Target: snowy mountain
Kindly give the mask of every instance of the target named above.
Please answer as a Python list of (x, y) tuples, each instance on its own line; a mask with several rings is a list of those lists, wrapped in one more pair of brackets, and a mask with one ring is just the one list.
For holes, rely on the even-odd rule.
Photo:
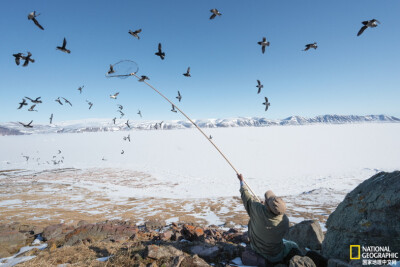
[[(160, 121), (134, 121), (130, 122), (130, 130), (125, 123), (127, 120), (117, 119), (115, 125), (111, 119), (84, 119), (86, 120), (68, 121), (52, 124), (33, 124), (34, 128), (24, 128), (17, 122), (0, 123), (0, 135), (14, 135), (27, 134), (50, 133), (70, 133), (97, 132), (133, 130), (180, 129), (193, 128), (194, 126), (188, 121), (181, 121), (175, 120), (162, 122), (160, 128)], [(347, 115), (322, 115), (311, 118), (306, 118), (298, 116), (293, 116), (280, 120), (271, 120), (266, 118), (250, 117), (252, 118), (245, 117), (222, 119), (211, 119), (193, 120), (197, 125), (202, 128), (250, 127), (281, 126), (292, 125), (327, 124), (369, 123), (367, 122), (382, 123), (399, 123), (400, 119), (393, 116), (381, 115), (369, 115), (365, 116)]]

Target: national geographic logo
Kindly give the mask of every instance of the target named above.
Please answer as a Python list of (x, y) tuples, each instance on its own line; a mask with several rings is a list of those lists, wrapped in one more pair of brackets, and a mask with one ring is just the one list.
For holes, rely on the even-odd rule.
[(350, 245), (350, 260), (362, 260), (362, 265), (395, 265), (399, 259), (399, 253), (391, 251), (389, 246), (368, 246), (354, 245)]

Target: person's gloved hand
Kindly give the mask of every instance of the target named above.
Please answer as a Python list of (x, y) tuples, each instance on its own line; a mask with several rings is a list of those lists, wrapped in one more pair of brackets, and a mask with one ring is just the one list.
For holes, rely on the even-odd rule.
[(237, 174), (237, 176), (239, 180), (239, 181), (243, 182), (244, 178), (243, 180), (243, 175), (241, 174)]

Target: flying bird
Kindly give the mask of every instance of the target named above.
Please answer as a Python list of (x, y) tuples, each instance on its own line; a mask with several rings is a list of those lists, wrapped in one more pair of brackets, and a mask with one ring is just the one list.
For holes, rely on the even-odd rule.
[(50, 120), (50, 124), (52, 124), (53, 117), (53, 113), (52, 113), (49, 119)]
[(34, 100), (28, 97), (24, 97), (29, 100), (33, 103), (39, 104), (37, 103), (41, 103), (43, 102), (39, 99), (42, 97), (38, 97), (35, 99)]
[(113, 124), (117, 123), (116, 122), (116, 117), (114, 117), (113, 120)]
[(123, 106), (122, 105), (118, 105), (119, 110), (123, 110)]
[(92, 108), (93, 104), (93, 103), (87, 100), (85, 101), (87, 102), (89, 106), (89, 110)]
[(58, 154), (61, 154), (61, 150), (58, 150)]
[(28, 128), (33, 128), (33, 126), (31, 125), (33, 121), (32, 119), (28, 124), (26, 124), (19, 122), (22, 126), (23, 124), (23, 127)]
[(55, 48), (61, 51), (69, 54), (70, 52), (71, 54), (71, 51), (67, 49), (66, 50), (66, 45), (67, 43), (66, 38), (64, 38), (63, 43), (63, 45), (61, 46), (62, 47), (58, 46)]
[(127, 135), (129, 136), (123, 137), (124, 142), (125, 141), (128, 140), (130, 142), (131, 141), (130, 138), (130, 134)]
[(140, 115), (141, 119), (142, 117), (142, 115), (140, 110), (139, 109), (137, 114)]
[(158, 45), (158, 52), (155, 53), (155, 55), (159, 56), (163, 61), (165, 57), (165, 53), (163, 52), (162, 51), (162, 46), (160, 42)]
[(121, 110), (117, 110), (120, 112), (121, 116), (120, 118), (121, 118), (125, 115)]
[(12, 55), (15, 57), (15, 61), (16, 65), (20, 65), (20, 59), (23, 58), (23, 53), (17, 53)]
[(213, 14), (210, 16), (210, 20), (214, 19), (217, 15), (219, 16), (223, 15), (216, 9), (212, 9), (209, 11)]
[(34, 109), (36, 105), (36, 104), (32, 105), (28, 110), (29, 111), (36, 111), (37, 113), (37, 110), (34, 110)]
[(212, 135), (210, 135), (209, 137), (210, 141), (212, 139)]
[(117, 99), (117, 97), (119, 94), (119, 92), (115, 93), (114, 95), (110, 95), (110, 98), (115, 99)]
[(84, 85), (82, 86), (80, 86), (77, 90), (81, 91), (80, 92), (81, 95), (82, 91), (83, 87), (84, 89)]
[(110, 64), (110, 67), (107, 73), (108, 74), (116, 73), (115, 72), (113, 68), (113, 65)]
[(172, 107), (171, 111), (177, 113), (176, 109), (175, 111), (175, 107), (172, 103)]
[(40, 15), (41, 14), (36, 14), (36, 11), (34, 11), (28, 14), (28, 20), (32, 20), (35, 24), (37, 26), (42, 30), (44, 30), (44, 29), (39, 23), (36, 19), (36, 17)]
[(316, 42), (315, 42), (311, 44), (307, 44), (304, 46), (306, 46), (304, 50), (302, 51), (306, 51), (310, 49), (311, 48), (317, 49), (317, 47), (318, 47)]
[(269, 104), (268, 99), (269, 98), (265, 97), (265, 102), (262, 104), (266, 106), (265, 109), (265, 111), (267, 111), (269, 106), (270, 106), (270, 102)]
[(360, 36), (365, 30), (366, 29), (369, 27), (374, 28), (378, 26), (378, 23), (381, 24), (378, 20), (374, 19), (367, 21), (363, 21), (362, 24), (364, 25), (359, 31), (357, 35), (358, 36)]
[(142, 75), (140, 79), (137, 81), (142, 82), (144, 82), (146, 80), (151, 80), (147, 77), (148, 76)]
[(260, 93), (262, 88), (265, 87), (261, 84), (260, 80), (257, 80), (258, 85), (256, 86), (258, 89), (257, 95), (258, 94)]
[(22, 102), (19, 103), (20, 106), (17, 108), (20, 109), (25, 105), (29, 105), (28, 104), (25, 99), (24, 97), (22, 101)]
[(123, 151), (122, 149), (121, 154), (124, 154), (124, 150)]
[(182, 97), (179, 91), (178, 92), (178, 96), (176, 97), (179, 101), (180, 102), (182, 98)]
[(64, 105), (63, 104), (60, 99), (60, 97), (58, 97), (55, 101), (59, 103), (60, 105)]
[(138, 39), (140, 39), (140, 36), (138, 34), (143, 30), (139, 29), (134, 31), (129, 30), (129, 34), (130, 34)]
[(191, 77), (190, 72), (190, 67), (188, 67), (187, 70), (187, 72), (183, 74), (185, 77)]
[(30, 57), (32, 56), (32, 55), (29, 51), (27, 56), (20, 57), (25, 60), (23, 66), (24, 67), (28, 66), (29, 62), (30, 62), (34, 63), (36, 61)]
[(128, 119), (126, 123), (125, 123), (129, 129), (131, 128), (129, 124), (129, 120)]
[(71, 106), (72, 106), (71, 102), (66, 99), (67, 98), (61, 97), (63, 98), (65, 103), (67, 103)]
[(265, 47), (270, 45), (270, 41), (269, 43), (266, 39), (266, 37), (263, 37), (263, 40), (257, 43), (260, 45), (261, 45), (262, 49), (262, 53), (265, 53)]

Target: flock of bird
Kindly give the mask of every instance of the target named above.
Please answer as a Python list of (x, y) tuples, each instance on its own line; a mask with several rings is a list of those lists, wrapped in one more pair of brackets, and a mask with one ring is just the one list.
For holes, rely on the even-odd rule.
[[(30, 52), (24, 53), (19, 52), (14, 54), (16, 65), (20, 65), (22, 59), (24, 62), (22, 67), (27, 67), (31, 63), (35, 62)], [(27, 111), (38, 111), (34, 108), (38, 105), (42, 103), (41, 96), (34, 99), (25, 96), (20, 103), (18, 109), (28, 106), (28, 99), (32, 104)], [(376, 28), (380, 22), (374, 18), (372, 20), (362, 21), (362, 25), (363, 25), (357, 34), (359, 36), (368, 28)], [(33, 22), (39, 29), (44, 30), (43, 26), (38, 22), (37, 17), (40, 15), (34, 11), (28, 14), (28, 20), (32, 20)], [(261, 46), (261, 51), (264, 55), (267, 47), (271, 44), (266, 37), (262, 37), (262, 41), (256, 43)], [(56, 49), (65, 53), (70, 54), (71, 50), (67, 49), (67, 41), (65, 37), (63, 40), (62, 46), (57, 46)], [(166, 55), (162, 48), (162, 44), (159, 42), (155, 55), (164, 60)], [(72, 103), (67, 99), (63, 97), (58, 97), (55, 101), (61, 105), (68, 104), (72, 107)], [(210, 12), (212, 13), (209, 19), (212, 20), (223, 15), (216, 9), (211, 9)], [(138, 29), (133, 31), (129, 29), (128, 33), (139, 40), (141, 39), (139, 35), (142, 31), (142, 29)], [(312, 43), (306, 44), (303, 51), (307, 51), (313, 48), (315, 51), (318, 47), (316, 42)], [(260, 94), (264, 86), (263, 85), (260, 80), (257, 80), (257, 94)], [(29, 128), (33, 127), (32, 120), (28, 123), (18, 122), (24, 127)], [(124, 117), (123, 106), (118, 104), (118, 111), (120, 114), (120, 118)], [(267, 111), (270, 105), (268, 98), (264, 97), (265, 101), (262, 105), (265, 105), (265, 111)], [(110, 64), (107, 74), (112, 74), (115, 72), (113, 64)], [(151, 79), (143, 74), (138, 81), (143, 82)], [(187, 77), (191, 77), (190, 68), (189, 66), (183, 76)], [(109, 96), (110, 98), (116, 100), (120, 92), (117, 92)], [(154, 129), (162, 128), (163, 122), (154, 124)], [(180, 103), (182, 99), (182, 96), (179, 90), (176, 98)], [(92, 101), (86, 100), (90, 110), (93, 105)], [(130, 136), (123, 137), (123, 141), (131, 141)], [(77, 90), (78, 90), (81, 95), (84, 86), (80, 86)], [(174, 105), (172, 104), (171, 112), (177, 112)], [(51, 125), (53, 120), (53, 115), (52, 113), (49, 119)], [(125, 124), (130, 129), (131, 127), (128, 119)], [(138, 110), (138, 114), (142, 119), (142, 114), (140, 110)], [(116, 123), (116, 116), (112, 120), (114, 125)], [(122, 149), (121, 154), (126, 153)], [(212, 136), (209, 137), (211, 140)]]

